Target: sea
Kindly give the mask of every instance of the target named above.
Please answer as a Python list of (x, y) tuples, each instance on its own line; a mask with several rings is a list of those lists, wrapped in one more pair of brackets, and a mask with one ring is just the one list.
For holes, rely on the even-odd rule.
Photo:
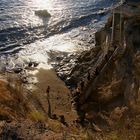
[[(51, 68), (53, 67), (48, 62), (50, 58), (50, 52), (57, 52), (56, 54), (64, 52), (68, 53), (79, 53), (90, 48), (94, 46), (94, 41), (90, 43), (89, 38), (94, 38), (94, 34), (104, 26), (110, 14), (111, 8), (115, 6), (121, 1), (117, 0), (0, 0), (0, 71), (7, 70), (11, 70), (15, 67), (23, 67), (31, 61), (36, 61), (40, 63), (40, 67)], [(47, 10), (51, 16), (37, 15), (34, 13), (41, 10)]]

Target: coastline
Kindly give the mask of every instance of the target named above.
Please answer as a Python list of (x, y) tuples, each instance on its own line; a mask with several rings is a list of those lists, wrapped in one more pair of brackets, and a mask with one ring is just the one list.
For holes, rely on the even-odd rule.
[[(75, 86), (69, 89), (72, 89), (72, 92), (68, 89), (63, 81), (59, 79), (58, 74), (54, 70), (50, 69), (50, 70), (41, 69), (33, 76), (37, 77), (38, 82), (34, 85), (35, 87), (30, 94), (29, 102), (26, 102), (26, 105), (29, 105), (29, 112), (25, 112), (27, 118), (27, 122), (22, 123), (28, 125), (28, 119), (33, 117), (30, 113), (34, 111), (40, 113), (38, 118), (33, 118), (37, 120), (37, 124), (41, 124), (46, 125), (39, 130), (43, 130), (42, 136), (39, 135), (42, 140), (47, 139), (61, 139), (65, 137), (72, 138), (79, 140), (88, 138), (95, 139), (112, 140), (116, 139), (131, 140), (135, 138), (139, 140), (139, 128), (140, 124), (139, 119), (139, 105), (140, 83), (139, 79), (140, 75), (139, 70), (140, 66), (139, 59), (140, 55), (139, 50), (139, 39), (135, 37), (138, 36), (139, 38), (140, 33), (136, 31), (139, 29), (140, 22), (139, 15), (138, 18), (135, 14), (135, 11), (133, 11), (134, 15), (128, 14), (126, 15), (125, 10), (124, 13), (123, 19), (125, 27), (125, 33), (124, 28), (120, 31), (123, 31), (123, 45), (121, 45), (117, 42), (118, 36), (117, 37), (118, 30), (115, 26), (115, 36), (114, 34), (116, 49), (113, 45), (114, 48), (110, 47), (111, 37), (112, 33), (111, 31), (112, 27), (113, 17), (111, 16), (103, 29), (95, 33), (96, 47), (86, 51), (77, 57), (76, 65), (71, 69), (69, 76), (69, 85)], [(88, 86), (84, 89), (78, 101), (80, 101), (80, 105), (78, 109), (74, 112), (72, 111), (71, 102), (72, 97), (74, 103), (76, 97), (77, 99), (77, 95), (73, 97), (73, 89), (76, 89), (78, 84), (80, 85), (82, 80), (87, 81), (88, 79), (92, 80), (87, 82)], [(52, 113), (55, 114), (58, 119), (52, 119), (47, 117), (48, 107), (46, 95), (46, 90), (49, 85), (50, 87), (50, 100), (52, 109)], [(73, 122), (84, 112), (85, 112), (86, 121), (78, 123)], [(90, 79), (92, 77), (88, 77), (89, 72), (92, 72), (96, 74), (95, 81)], [(68, 126), (61, 122), (59, 116), (64, 115), (65, 120)], [(68, 58), (61, 67), (65, 69), (64, 65), (73, 58), (73, 55)], [(121, 22), (118, 19), (118, 14), (116, 11), (116, 25)], [(28, 93), (24, 93), (22, 97), (28, 97)], [(98, 71), (93, 71), (93, 68), (98, 67)], [(22, 106), (24, 102), (22, 100), (21, 102), (18, 106)], [(34, 127), (34, 122), (32, 119), (31, 122), (33, 121), (33, 130), (38, 128)], [(18, 99), (16, 99), (16, 106), (18, 103)], [(76, 112), (81, 111), (77, 116)], [(45, 116), (45, 121), (41, 115)], [(30, 137), (34, 134), (29, 130), (31, 132)], [(126, 132), (126, 136), (122, 135)], [(29, 134), (25, 134), (26, 138)], [(10, 123), (15, 127), (15, 124)], [(101, 72), (100, 69), (100, 64), (101, 66)], [(59, 64), (57, 68), (59, 68)], [(7, 123), (7, 119), (5, 122)], [(24, 129), (24, 127), (20, 124)]]

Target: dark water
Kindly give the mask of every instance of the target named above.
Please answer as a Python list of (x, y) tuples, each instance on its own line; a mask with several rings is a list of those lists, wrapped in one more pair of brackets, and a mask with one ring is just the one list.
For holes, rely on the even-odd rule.
[[(87, 46), (83, 44), (82, 40), (86, 40), (90, 32), (91, 36), (97, 29), (104, 25), (108, 15), (108, 11), (113, 5), (117, 4), (118, 0), (0, 0), (0, 56), (4, 55), (17, 53), (28, 56), (32, 54), (36, 58), (38, 52), (43, 53), (43, 56), (48, 57), (44, 53), (49, 47), (49, 50), (53, 49), (60, 50), (58, 49), (67, 51), (67, 49), (78, 46), (77, 43), (82, 44), (81, 46)], [(43, 10), (46, 9), (51, 14), (51, 18), (43, 17), (39, 17), (35, 15), (35, 11), (39, 10)], [(45, 59), (42, 56), (41, 60)]]

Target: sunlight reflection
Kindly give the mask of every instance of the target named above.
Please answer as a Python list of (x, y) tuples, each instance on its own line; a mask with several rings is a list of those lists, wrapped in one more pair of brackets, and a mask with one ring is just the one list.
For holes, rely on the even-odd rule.
[(52, 2), (51, 0), (32, 0), (33, 5), (37, 6), (39, 9), (43, 9), (52, 10), (53, 9)]

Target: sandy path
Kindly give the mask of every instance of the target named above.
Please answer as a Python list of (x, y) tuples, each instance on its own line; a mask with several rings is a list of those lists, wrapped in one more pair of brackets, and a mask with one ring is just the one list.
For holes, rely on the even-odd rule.
[[(52, 113), (54, 113), (58, 115), (64, 115), (67, 121), (71, 121), (75, 119), (75, 113), (71, 111), (70, 94), (70, 92), (68, 88), (66, 87), (64, 82), (58, 78), (54, 70), (48, 70), (40, 69), (36, 76), (39, 82), (37, 83), (37, 87), (39, 87), (42, 91), (42, 93), (40, 93), (40, 97), (47, 98), (46, 95), (46, 90), (49, 85), (50, 87), (50, 98), (52, 109)], [(48, 107), (47, 102), (45, 104), (46, 108)]]

